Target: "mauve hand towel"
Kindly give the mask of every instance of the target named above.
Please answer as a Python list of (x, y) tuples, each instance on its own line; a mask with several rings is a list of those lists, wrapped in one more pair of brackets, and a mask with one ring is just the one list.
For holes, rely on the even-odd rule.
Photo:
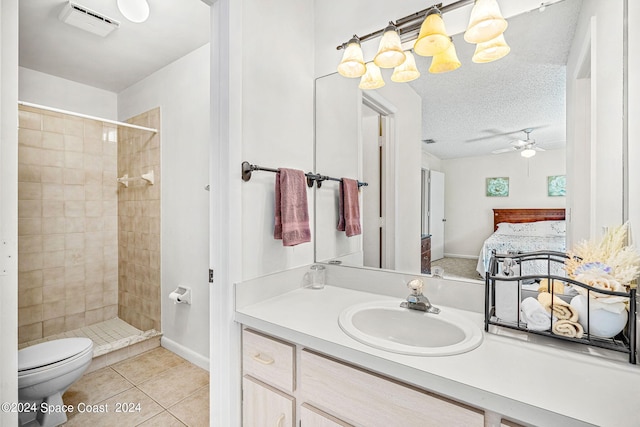
[(348, 237), (361, 234), (361, 231), (358, 192), (358, 182), (359, 181), (343, 177), (340, 185), (339, 206), (339, 220), (337, 229), (341, 231), (345, 231)]
[(283, 240), (283, 246), (294, 246), (311, 240), (310, 233), (306, 183), (306, 178), (304, 172), (299, 170), (280, 168), (276, 175), (275, 186), (275, 219), (274, 238)]

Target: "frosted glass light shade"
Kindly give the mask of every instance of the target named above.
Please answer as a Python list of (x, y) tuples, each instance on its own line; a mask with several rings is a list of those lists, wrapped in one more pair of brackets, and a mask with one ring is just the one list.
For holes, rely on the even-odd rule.
[(411, 52), (405, 52), (406, 59), (402, 64), (395, 68), (390, 80), (401, 83), (411, 81), (416, 79), (421, 75), (416, 65), (415, 58)]
[(374, 59), (374, 63), (381, 68), (393, 68), (402, 64), (405, 60), (405, 54), (401, 46), (401, 41), (399, 35), (395, 26), (391, 24), (385, 29), (384, 34), (380, 42), (378, 51)]
[(447, 35), (444, 22), (439, 12), (433, 12), (429, 11), (421, 27), (418, 38), (415, 43), (413, 49), (416, 54), (423, 56), (432, 56), (442, 52), (448, 48), (451, 43), (450, 37)]
[(521, 151), (521, 156), (526, 158), (530, 158), (534, 156), (535, 156), (536, 152), (535, 150), (531, 148), (528, 148)]
[(150, 10), (149, 5), (146, 0), (117, 0), (117, 4), (118, 8), (124, 17), (130, 21), (136, 23), (141, 23), (147, 20), (149, 16)]
[(508, 23), (503, 17), (496, 0), (476, 0), (470, 16), (469, 24), (464, 35), (465, 41), (476, 44), (489, 41), (497, 37), (503, 33), (507, 27)]
[(363, 57), (363, 53), (358, 39), (354, 37), (348, 43), (345, 49), (342, 60), (338, 66), (337, 69), (340, 74), (345, 77), (354, 78), (360, 77), (365, 74), (366, 70)]
[(365, 90), (376, 89), (381, 87), (385, 85), (381, 72), (380, 68), (372, 62), (366, 64), (366, 73), (362, 76), (359, 84), (359, 88)]
[(499, 59), (505, 56), (510, 52), (510, 48), (506, 42), (503, 35), (501, 35), (496, 38), (489, 41), (477, 44), (475, 52), (471, 60), (476, 63), (488, 63)]
[(442, 73), (455, 70), (461, 66), (461, 64), (457, 56), (454, 44), (450, 42), (450, 46), (443, 52), (439, 54), (433, 56), (432, 62), (428, 72), (435, 73)]

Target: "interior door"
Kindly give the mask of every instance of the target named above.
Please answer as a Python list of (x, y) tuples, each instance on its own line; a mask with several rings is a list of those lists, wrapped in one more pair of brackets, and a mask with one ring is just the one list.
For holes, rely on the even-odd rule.
[(444, 245), (445, 225), (446, 221), (445, 214), (444, 190), (445, 186), (445, 180), (444, 173), (431, 170), (429, 173), (429, 232), (431, 235), (431, 257), (432, 261), (440, 259), (444, 257)]

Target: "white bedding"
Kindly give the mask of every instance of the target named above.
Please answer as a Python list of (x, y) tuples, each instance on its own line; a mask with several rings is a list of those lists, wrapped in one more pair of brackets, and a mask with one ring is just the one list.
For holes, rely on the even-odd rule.
[[(478, 259), (477, 270), (483, 278), (489, 266), (491, 256), (493, 249), (498, 254), (507, 254), (511, 252), (519, 252), (524, 253), (547, 250), (562, 252), (566, 252), (566, 238), (564, 221), (542, 221), (538, 222), (514, 224), (506, 223), (498, 224), (498, 228), (484, 243)], [(547, 274), (547, 263), (543, 261), (535, 261), (526, 264), (520, 275)], [(561, 272), (555, 271), (559, 276)]]

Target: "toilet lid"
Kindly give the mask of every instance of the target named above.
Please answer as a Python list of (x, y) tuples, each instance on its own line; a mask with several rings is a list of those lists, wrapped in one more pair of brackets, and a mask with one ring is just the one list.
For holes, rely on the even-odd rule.
[(27, 347), (18, 351), (18, 371), (28, 370), (48, 365), (59, 362), (77, 355), (92, 347), (93, 344), (90, 338), (76, 337), (74, 338), (66, 338), (49, 341)]

